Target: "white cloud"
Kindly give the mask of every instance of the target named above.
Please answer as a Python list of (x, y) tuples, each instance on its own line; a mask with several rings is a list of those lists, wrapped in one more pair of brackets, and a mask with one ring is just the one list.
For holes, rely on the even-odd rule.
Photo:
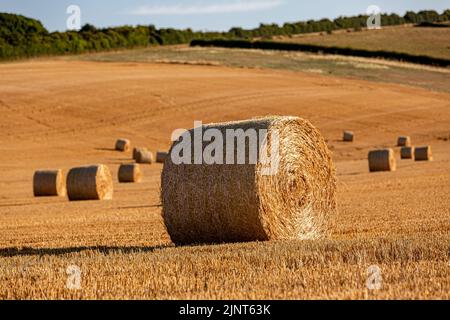
[(217, 3), (185, 5), (180, 4), (168, 5), (149, 5), (141, 6), (128, 12), (129, 14), (134, 15), (146, 16), (157, 15), (203, 15), (210, 14), (231, 13), (244, 12), (268, 10), (278, 7), (283, 3), (282, 0), (262, 0), (258, 1), (254, 0), (237, 0), (230, 3)]

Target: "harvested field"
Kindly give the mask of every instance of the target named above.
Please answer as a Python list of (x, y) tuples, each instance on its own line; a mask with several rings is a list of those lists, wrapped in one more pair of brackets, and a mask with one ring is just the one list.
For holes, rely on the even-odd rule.
[[(450, 144), (448, 140), (450, 117), (450, 94), (414, 87), (305, 73), (274, 70), (234, 69), (228, 67), (117, 62), (106, 63), (57, 60), (0, 64), (0, 177), (0, 298), (160, 299), (174, 298), (229, 299), (302, 299), (311, 298), (342, 299), (429, 298), (450, 299)], [(192, 128), (194, 119), (206, 123), (231, 121), (275, 114), (297, 116), (307, 119), (323, 133), (337, 166), (339, 214), (330, 239), (301, 241), (258, 242), (203, 246), (177, 247), (171, 243), (161, 215), (160, 188), (161, 164), (140, 166), (145, 177), (141, 184), (118, 184), (117, 171), (121, 163), (131, 163), (131, 154), (116, 152), (111, 144), (115, 137), (127, 137), (137, 146), (147, 146), (153, 150), (166, 150), (174, 128)], [(110, 201), (70, 202), (63, 198), (33, 198), (33, 173), (40, 168), (60, 168), (64, 171), (90, 163), (102, 163), (110, 167), (114, 186), (114, 198)], [(432, 145), (434, 162), (397, 161), (397, 171), (369, 173), (366, 154), (373, 149), (394, 148), (398, 161), (401, 153), (396, 146), (398, 136), (407, 132), (417, 146)], [(367, 269), (373, 265), (379, 266), (383, 282), (380, 290), (367, 290)], [(77, 265), (81, 272), (81, 287), (77, 290), (67, 289), (67, 267)], [(349, 127), (358, 135), (354, 143), (342, 143), (342, 131)]]
[(371, 50), (381, 50), (406, 53), (416, 55), (424, 55), (432, 57), (450, 59), (450, 52), (447, 45), (450, 40), (450, 33), (448, 28), (416, 27), (409, 25), (397, 26), (385, 27), (379, 30), (365, 30), (358, 32), (347, 32), (343, 30), (336, 31), (332, 34), (307, 34), (295, 36), (291, 38), (286, 37), (281, 39), (283, 41), (307, 44), (315, 44), (329, 46), (335, 46)]
[(90, 54), (65, 58), (61, 59), (109, 62), (136, 63), (146, 62), (164, 64), (210, 66), (226, 66), (244, 68), (269, 69), (299, 71), (317, 74), (336, 76), (381, 82), (416, 86), (428, 89), (450, 93), (450, 68), (440, 68), (380, 59), (373, 59), (335, 55), (321, 55), (299, 52), (260, 50), (189, 47), (185, 46), (168, 46), (161, 47)]

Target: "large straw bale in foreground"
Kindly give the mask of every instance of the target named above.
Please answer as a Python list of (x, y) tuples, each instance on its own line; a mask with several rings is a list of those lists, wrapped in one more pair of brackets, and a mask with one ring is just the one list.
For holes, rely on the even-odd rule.
[(415, 150), (415, 160), (418, 161), (432, 161), (433, 159), (432, 149), (431, 146), (426, 146), (424, 147), (417, 147)]
[(58, 170), (39, 170), (35, 172), (33, 179), (33, 186), (34, 196), (38, 197), (47, 196), (66, 196), (66, 184), (65, 177), (62, 172), (59, 168)]
[[(250, 164), (248, 151), (246, 153), (245, 164), (204, 164), (197, 165), (185, 164), (174, 164), (171, 155), (166, 159), (162, 175), (162, 200), (164, 221), (173, 242), (178, 244), (259, 241), (285, 239), (319, 239), (329, 235), (331, 224), (336, 212), (336, 181), (335, 172), (330, 153), (322, 136), (317, 129), (307, 121), (296, 117), (272, 117), (246, 121), (215, 124), (201, 127), (204, 130), (213, 128), (219, 130), (224, 136), (227, 129), (268, 129), (268, 148), (259, 149), (258, 161), (265, 150), (271, 150), (273, 132), (279, 132), (279, 150), (278, 154), (279, 168), (278, 173), (271, 175), (263, 175), (263, 165), (259, 160), (257, 164)], [(224, 158), (226, 160), (227, 154), (224, 141)], [(170, 153), (180, 141), (173, 143)], [(203, 143), (203, 150), (209, 144)], [(233, 151), (236, 159), (237, 148)], [(246, 149), (250, 146), (247, 139)], [(194, 134), (192, 129), (188, 134)]]
[(71, 169), (68, 174), (67, 179), (67, 191), (70, 201), (81, 200), (111, 200), (113, 196), (113, 184), (111, 174), (109, 168), (104, 165), (92, 165), (94, 166), (80, 167)]
[(118, 179), (120, 183), (138, 183), (142, 181), (142, 173), (139, 164), (123, 164), (119, 167), (118, 174)]
[(376, 150), (369, 152), (368, 158), (369, 164), (369, 168), (371, 172), (384, 171), (396, 171), (396, 163), (395, 154), (393, 149), (384, 149), (382, 150)]
[(118, 151), (125, 152), (129, 151), (131, 147), (131, 143), (130, 140), (126, 139), (118, 139), (116, 142), (115, 149)]

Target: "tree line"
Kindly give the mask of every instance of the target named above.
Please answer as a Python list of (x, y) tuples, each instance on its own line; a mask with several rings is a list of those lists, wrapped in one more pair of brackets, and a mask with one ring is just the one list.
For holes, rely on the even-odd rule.
[[(344, 29), (360, 30), (367, 26), (368, 15), (359, 15), (352, 17), (339, 17), (333, 20), (327, 19), (315, 20), (311, 20), (304, 22), (286, 23), (282, 26), (275, 24), (262, 24), (257, 28), (249, 30), (245, 30), (241, 28), (232, 28), (229, 32), (233, 38), (245, 39), (258, 38), (270, 38), (274, 36), (289, 36), (297, 34), (324, 32), (331, 32)], [(408, 11), (403, 17), (396, 14), (381, 14), (381, 26), (390, 26), (408, 24), (419, 24), (425, 22), (432, 23), (450, 21), (450, 10), (446, 10), (441, 14), (433, 10), (427, 10), (416, 12)]]
[[(342, 17), (332, 20), (328, 19), (310, 20), (305, 22), (287, 23), (281, 26), (276, 24), (262, 24), (254, 29), (232, 28), (226, 32), (201, 32), (188, 29), (181, 30), (169, 28), (157, 29), (154, 25), (142, 26), (128, 26), (104, 28), (97, 28), (90, 24), (86, 24), (78, 31), (50, 32), (37, 20), (14, 14), (0, 13), (0, 59), (13, 59), (49, 55), (74, 54), (149, 46), (183, 44), (189, 43), (195, 39), (209, 40), (218, 38), (227, 39), (239, 39), (270, 38), (274, 36), (289, 36), (297, 34), (316, 32), (330, 32), (341, 29), (353, 29), (358, 30), (366, 26), (368, 16), (362, 15), (351, 17)], [(440, 14), (433, 10), (416, 12), (408, 12), (402, 17), (396, 14), (381, 14), (381, 22), (383, 26), (396, 25), (411, 23), (417, 24), (422, 23), (432, 23), (450, 20), (450, 9)]]

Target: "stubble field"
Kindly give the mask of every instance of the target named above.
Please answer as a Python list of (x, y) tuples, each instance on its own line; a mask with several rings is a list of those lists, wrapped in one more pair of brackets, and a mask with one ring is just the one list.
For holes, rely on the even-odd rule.
[[(450, 299), (450, 94), (414, 87), (280, 70), (239, 69), (220, 66), (177, 65), (130, 62), (101, 62), (66, 60), (40, 60), (0, 65), (0, 271), (0, 299), (74, 298), (79, 299), (173, 299), (177, 298), (272, 299), (336, 298), (340, 299), (427, 298)], [(318, 241), (291, 241), (182, 247), (176, 247), (171, 243), (162, 220), (159, 194), (162, 165), (156, 164), (144, 168), (144, 182), (133, 185), (118, 184), (115, 174), (120, 163), (130, 162), (131, 154), (112, 151), (116, 137), (129, 137), (134, 145), (150, 147), (153, 151), (169, 149), (171, 132), (178, 128), (191, 128), (195, 119), (205, 123), (243, 119), (272, 114), (299, 116), (308, 119), (319, 128), (327, 140), (337, 167), (339, 214), (331, 239)], [(114, 200), (102, 202), (69, 202), (65, 199), (33, 198), (32, 177), (35, 169), (60, 168), (67, 170), (74, 166), (101, 163), (108, 165), (114, 174), (115, 188)], [(415, 145), (432, 145), (435, 161), (422, 163), (398, 160), (398, 171), (389, 173), (368, 173), (367, 152), (374, 148), (395, 146), (397, 136), (410, 134)], [(71, 277), (69, 266), (77, 266), (81, 273), (79, 290), (69, 289), (66, 284)], [(372, 279), (371, 267), (375, 266), (382, 286), (379, 290), (369, 290), (366, 283)], [(340, 141), (344, 129), (354, 130), (358, 136), (354, 144), (346, 144)]]
[(379, 30), (365, 30), (358, 32), (337, 31), (332, 34), (307, 34), (281, 39), (282, 41), (329, 46), (335, 46), (361, 49), (372, 50), (379, 50), (399, 52), (415, 55), (424, 55), (433, 57), (446, 59), (450, 58), (450, 51), (448, 45), (450, 38), (450, 33), (448, 28), (425, 27), (418, 27), (411, 25), (397, 26), (385, 27)]

